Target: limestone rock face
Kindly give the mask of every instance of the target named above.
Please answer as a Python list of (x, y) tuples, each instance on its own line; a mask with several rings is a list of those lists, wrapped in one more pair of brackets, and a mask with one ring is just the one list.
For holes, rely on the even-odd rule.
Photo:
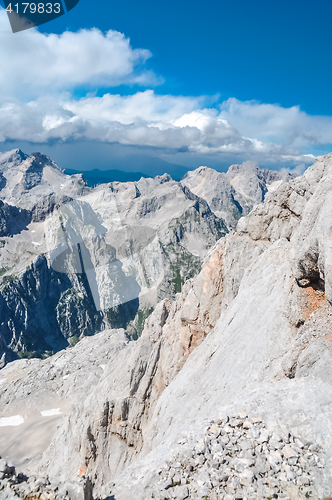
[[(170, 455), (187, 453), (186, 446), (190, 434), (201, 435), (209, 419), (235, 411), (265, 415), (271, 435), (283, 426), (284, 432), (295, 432), (323, 449), (326, 463), (330, 463), (332, 454), (331, 427), (331, 333), (331, 308), (329, 295), (329, 240), (327, 211), (331, 189), (332, 157), (328, 155), (320, 159), (300, 178), (292, 180), (287, 186), (281, 186), (239, 223), (237, 233), (229, 235), (218, 244), (222, 251), (222, 282), (219, 286), (221, 314), (215, 326), (207, 337), (189, 356), (183, 367), (163, 391), (143, 432), (145, 438), (140, 460), (135, 461), (111, 482), (104, 491), (124, 499), (129, 498), (140, 483), (141, 499), (146, 498), (156, 490), (162, 468), (171, 468), (169, 460)], [(332, 468), (326, 465), (313, 471), (315, 494), (319, 498), (330, 494)], [(228, 485), (230, 495), (250, 493), (249, 485), (234, 482)], [(157, 494), (156, 498), (171, 498), (167, 493), (182, 482), (182, 470), (180, 466), (180, 482), (175, 481)], [(185, 314), (190, 321), (195, 315), (196, 302), (191, 298), (192, 308)], [(193, 499), (198, 493), (197, 484), (192, 491)], [(181, 329), (174, 328), (177, 337)], [(304, 479), (309, 487), (311, 480)], [(275, 490), (271, 489), (266, 495), (272, 494)]]
[[(331, 299), (329, 210), (331, 193), (332, 154), (318, 159), (303, 175), (279, 186), (238, 223), (237, 232), (222, 237), (207, 254), (199, 274), (186, 282), (174, 300), (163, 299), (148, 318), (141, 336), (136, 342), (129, 342), (124, 331), (101, 333), (47, 360), (15, 361), (1, 370), (0, 398), (5, 398), (6, 418), (18, 416), (20, 405), (28, 405), (30, 398), (37, 403), (46, 393), (56, 401), (57, 393), (63, 394), (63, 402), (53, 406), (63, 408), (63, 413), (34, 454), (24, 449), (26, 461), (20, 466), (28, 475), (33, 472), (48, 476), (53, 485), (73, 481), (78, 473), (92, 481), (94, 498), (125, 500), (155, 498), (196, 498), (207, 496), (233, 499), (253, 495), (283, 498), (331, 497), (332, 471), (332, 347), (331, 340), (332, 314)], [(69, 357), (74, 354), (70, 375), (75, 383), (66, 385), (58, 378), (67, 376), (63, 370), (55, 373), (50, 367)], [(139, 205), (140, 216), (149, 219), (152, 205), (162, 215), (162, 204), (151, 199)], [(132, 189), (132, 200), (144, 196), (145, 180), (140, 186), (115, 186), (120, 202), (122, 190)], [(8, 451), (18, 436), (8, 427), (5, 443)], [(90, 366), (101, 356), (101, 348), (105, 354), (100, 372)], [(170, 181), (165, 178), (146, 182), (157, 182), (161, 194)], [(132, 206), (133, 214), (138, 214), (135, 201)], [(85, 384), (81, 377), (89, 373)]]
[(260, 169), (254, 162), (248, 161), (240, 165), (232, 165), (226, 173), (221, 173), (207, 167), (201, 167), (186, 174), (181, 182), (184, 185), (189, 187), (192, 192), (206, 200), (214, 213), (225, 220), (229, 229), (235, 229), (237, 223), (240, 218), (248, 214), (254, 206), (264, 201), (266, 194), (273, 191), (284, 182), (287, 182), (296, 175), (284, 172), (272, 171), (266, 169)]
[[(303, 256), (298, 249), (303, 239), (303, 227), (311, 237), (317, 227), (317, 218), (311, 218), (312, 206), (319, 206), (321, 211), (328, 202), (329, 190), (324, 188), (332, 165), (330, 156), (318, 160), (302, 178), (292, 180), (287, 188), (282, 185), (239, 224), (239, 231), (222, 239), (210, 253), (199, 276), (187, 283), (174, 303), (163, 301), (146, 323), (142, 338), (124, 349), (117, 369), (112, 362), (101, 381), (97, 399), (93, 393), (85, 405), (67, 416), (43, 458), (44, 471), (65, 479), (68, 465), (63, 466), (64, 452), (67, 457), (71, 450), (84, 450), (84, 459), (77, 455), (75, 461), (82, 460), (97, 489), (105, 497), (112, 494), (117, 498), (130, 499), (135, 491), (136, 498), (149, 498), (158, 470), (167, 460), (167, 449), (181, 449), (180, 440), (186, 441), (188, 432), (202, 433), (206, 420), (228, 411), (239, 411), (263, 415), (272, 434), (281, 425), (285, 433), (293, 431), (299, 438), (307, 436), (321, 447), (328, 461), (332, 454), (332, 442), (325, 437), (330, 435), (330, 404), (332, 393), (330, 369), (332, 348), (329, 343), (331, 322), (331, 306), (324, 293), (327, 277), (325, 263), (320, 269), (320, 280), (299, 273)], [(325, 467), (317, 476), (315, 487), (320, 495), (331, 483), (331, 470)], [(323, 246), (315, 262), (322, 262)], [(105, 488), (99, 489), (108, 479), (112, 481)], [(67, 435), (68, 441), (64, 444), (61, 435)], [(89, 433), (84, 435), (83, 429), (89, 429)], [(116, 381), (111, 390), (110, 381)]]
[[(82, 405), (77, 406), (74, 413), (64, 419), (61, 433), (77, 443), (74, 448), (80, 451), (67, 462), (67, 467), (72, 467), (72, 475), (78, 466), (98, 477), (98, 484), (106, 483), (113, 476), (133, 461), (144, 445), (144, 430), (160, 395), (181, 369), (189, 355), (203, 340), (213, 327), (220, 313), (221, 297), (222, 269), (220, 265), (222, 258), (222, 248), (218, 247), (211, 251), (201, 272), (195, 280), (189, 280), (173, 304), (168, 299), (161, 302), (147, 320), (141, 337), (137, 342), (132, 343), (105, 367), (105, 376), (98, 387), (98, 397), (91, 393)], [(45, 463), (52, 463), (52, 473), (55, 479), (63, 478), (63, 464), (69, 452), (66, 445), (59, 447), (59, 439), (56, 434), (49, 448), (44, 455)], [(89, 432), (82, 422), (82, 413), (85, 413), (85, 422), (89, 421)], [(108, 385), (112, 381), (112, 392)], [(44, 472), (50, 473), (47, 466)], [(92, 445), (94, 452), (90, 454)]]
[[(40, 440), (40, 446), (34, 453), (45, 451), (42, 470), (48, 469), (47, 463), (51, 464), (53, 480), (67, 480), (67, 473), (74, 477), (78, 470), (95, 470), (99, 477), (99, 484), (106, 482), (127, 464), (131, 463), (143, 445), (143, 429), (161, 393), (179, 371), (190, 353), (198, 346), (213, 327), (220, 313), (222, 290), (222, 269), (223, 247), (218, 245), (209, 254), (201, 272), (195, 280), (189, 280), (173, 304), (168, 300), (163, 300), (147, 320), (142, 336), (138, 342), (124, 343), (121, 337), (119, 341), (114, 330), (100, 333), (91, 338), (86, 338), (78, 344), (44, 361), (35, 360), (12, 363), (2, 370), (1, 374), (6, 380), (0, 387), (0, 398), (6, 406), (6, 416), (16, 412), (22, 412), (25, 407), (37, 407), (41, 410), (52, 405), (58, 407), (66, 414), (62, 419), (60, 434), (63, 445), (59, 450), (60, 439), (57, 434), (46, 452), (47, 441)], [(100, 382), (89, 378), (83, 384), (76, 376), (84, 376), (92, 370), (87, 363), (103, 365)], [(31, 473), (37, 471), (35, 456), (29, 457), (29, 451), (22, 446), (21, 453), (29, 459), (26, 466)], [(18, 437), (7, 432), (6, 449), (10, 449), (11, 440)], [(94, 345), (102, 350), (90, 353)], [(103, 352), (108, 353), (109, 361), (102, 358)], [(72, 441), (77, 442), (73, 456)], [(174, 328), (178, 329), (178, 336), (174, 337)], [(64, 463), (68, 472), (63, 475)], [(84, 425), (89, 420), (89, 431)], [(90, 392), (89, 387), (98, 389)], [(68, 373), (74, 373), (67, 380)], [(83, 412), (86, 416), (81, 423)], [(35, 393), (34, 384), (39, 389)], [(70, 410), (70, 402), (75, 404)], [(110, 380), (112, 387), (110, 399)]]
[(187, 279), (196, 275), (208, 250), (227, 230), (224, 222), (211, 211), (207, 203), (167, 175), (128, 183), (114, 182), (91, 189), (86, 187), (81, 175), (68, 176), (47, 157), (39, 153), (28, 156), (17, 149), (0, 155), (0, 295), (0, 332), (9, 348), (26, 356), (48, 354), (63, 348), (80, 337), (92, 334), (105, 328), (128, 327), (132, 336), (137, 337), (142, 331), (145, 319), (160, 299), (174, 297)]
[[(27, 228), (28, 225), (31, 221), (31, 214), (27, 211), (7, 204), (0, 201), (0, 237), (9, 237), (14, 234), (18, 233)], [(4, 241), (2, 241), (2, 245), (4, 245)]]
[[(315, 191), (308, 202), (305, 207), (301, 222), (295, 237), (294, 256), (296, 263), (296, 278), (300, 284), (315, 286), (325, 291), (326, 298), (332, 305), (331, 272), (332, 274), (331, 231), (330, 217), (332, 205), (332, 175), (330, 166), (332, 158), (332, 154), (321, 158), (316, 163), (314, 172), (312, 168), (307, 171), (304, 179), (308, 186), (307, 190)], [(298, 200), (293, 202), (299, 204)], [(301, 187), (304, 190), (306, 186)]]
[(9, 348), (8, 347), (2, 335), (0, 333), (0, 351), (1, 355), (0, 360), (0, 369), (2, 368), (8, 363), (18, 358), (18, 356)]
[(0, 199), (12, 205), (32, 212), (32, 216), (35, 221), (42, 220), (53, 210), (54, 206), (62, 204), (66, 200), (81, 194), (84, 190), (84, 182), (81, 175), (68, 176), (64, 174), (50, 158), (40, 153), (35, 153), (29, 156), (18, 149), (4, 153), (0, 153), (0, 171), (1, 175), (0, 186)]
[[(154, 178), (125, 183), (114, 182), (91, 189), (86, 187), (81, 176), (68, 176), (47, 157), (39, 153), (28, 156), (17, 149), (0, 155), (0, 257), (1, 261), (0, 278), (0, 332), (9, 348), (26, 356), (50, 354), (83, 336), (92, 334), (102, 329), (125, 327), (134, 339), (142, 333), (145, 319), (160, 300), (175, 297), (186, 281), (198, 274), (207, 252), (228, 230), (223, 218), (234, 221), (263, 199), (267, 190), (286, 179), (286, 174), (264, 170), (249, 162), (242, 165), (233, 165), (227, 174), (221, 174), (210, 169), (202, 168), (188, 174), (182, 183), (176, 182), (167, 174)], [(233, 297), (231, 290), (236, 285), (228, 280), (225, 284), (226, 293)], [(238, 283), (242, 280), (239, 268), (231, 279)], [(245, 257), (241, 247), (233, 265)], [(250, 259), (252, 242), (249, 238), (247, 252)], [(232, 214), (236, 207), (242, 208), (235, 219)]]

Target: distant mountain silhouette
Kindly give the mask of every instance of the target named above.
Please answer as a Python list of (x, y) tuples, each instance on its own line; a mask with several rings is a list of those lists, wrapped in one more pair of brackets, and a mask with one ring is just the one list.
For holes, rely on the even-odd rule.
[(144, 176), (153, 177), (167, 173), (171, 176), (173, 180), (180, 181), (187, 172), (193, 168), (182, 165), (171, 163), (160, 158), (143, 155), (130, 155), (123, 158), (117, 158), (112, 161), (114, 161), (113, 166), (120, 170), (137, 170), (140, 172), (144, 172)]
[(83, 175), (89, 186), (93, 186), (103, 183), (115, 181), (124, 182), (137, 181), (142, 177), (153, 177), (167, 173), (176, 181), (180, 181), (188, 171), (193, 169), (180, 165), (171, 163), (159, 158), (142, 155), (131, 155), (124, 158), (113, 158), (111, 163), (112, 169), (100, 169), (86, 170), (77, 168), (75, 163), (75, 169), (65, 168), (66, 173), (70, 175), (79, 173)]
[(79, 171), (71, 169), (66, 169), (65, 172), (69, 175), (78, 174), (82, 174), (86, 182), (89, 187), (94, 187), (97, 185), (116, 181), (121, 182), (130, 182), (137, 181), (143, 177), (150, 177), (144, 173), (138, 172), (126, 172), (119, 170), (115, 169), (102, 171), (103, 170), (95, 169), (88, 171)]

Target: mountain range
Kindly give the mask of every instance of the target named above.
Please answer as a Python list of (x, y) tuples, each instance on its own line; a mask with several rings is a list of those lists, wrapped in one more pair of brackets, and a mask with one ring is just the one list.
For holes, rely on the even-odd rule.
[(82, 175), (68, 175), (47, 157), (39, 153), (28, 156), (18, 149), (0, 155), (0, 258), (1, 262), (0, 307), (0, 335), (3, 348), (2, 365), (18, 356), (22, 357), (47, 356), (105, 328), (126, 328), (134, 340), (142, 332), (145, 319), (161, 299), (174, 297), (180, 292), (185, 281), (198, 273), (207, 251), (223, 236), (236, 225), (238, 219), (264, 198), (267, 192), (293, 176), (264, 170), (249, 162), (231, 167), (226, 174), (203, 167), (187, 174), (180, 183), (175, 181), (167, 174), (153, 178), (142, 178), (134, 182), (113, 182), (92, 188), (86, 185)]
[[(332, 323), (331, 246), (332, 154), (320, 158), (301, 176), (282, 183), (238, 222), (237, 228), (219, 239), (205, 256), (201, 271), (186, 282), (174, 299), (163, 298), (146, 320), (142, 334), (137, 341), (131, 341), (127, 329), (106, 329), (44, 360), (14, 360), (1, 370), (0, 395), (2, 406), (0, 425), (7, 428), (0, 438), (2, 480), (0, 486), (2, 498), (30, 498), (127, 500), (207, 498), (214, 499), (321, 499), (331, 496), (332, 474), (332, 362), (331, 327)], [(17, 468), (7, 462), (10, 458)]]

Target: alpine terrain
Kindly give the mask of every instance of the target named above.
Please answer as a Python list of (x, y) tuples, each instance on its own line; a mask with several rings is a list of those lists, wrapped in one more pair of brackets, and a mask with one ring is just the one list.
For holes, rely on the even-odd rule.
[[(254, 164), (232, 166), (227, 174), (219, 174), (204, 167), (189, 173), (179, 184), (167, 176), (130, 183), (102, 185), (87, 190), (80, 177), (64, 179), (53, 193), (54, 207), (41, 203), (40, 216), (35, 221), (37, 189), (47, 191), (55, 165), (44, 165), (37, 184), (11, 204), (15, 189), (2, 171), (9, 185), (3, 197), (4, 214), (17, 209), (14, 232), (4, 237), (3, 258), (17, 276), (3, 285), (3, 305), (11, 312), (17, 303), (17, 316), (29, 317), (30, 306), (60, 287), (82, 296), (83, 305), (69, 293), (63, 300), (67, 329), (88, 303), (95, 304), (93, 313), (103, 326), (94, 336), (87, 334), (76, 344), (44, 359), (9, 360), (16, 352), (7, 340), (9, 332), (20, 343), (27, 333), (8, 326), (4, 345), (4, 366), (0, 372), (0, 455), (0, 499), (112, 500), (189, 499), (324, 499), (332, 496), (332, 244), (331, 223), (332, 197), (332, 154), (318, 158), (302, 177), (290, 177), (258, 170)], [(113, 326), (105, 311), (130, 303), (139, 285), (139, 306), (143, 290), (155, 310), (146, 318), (142, 334), (133, 342), (131, 327)], [(180, 266), (179, 248), (203, 261), (200, 272), (183, 283), (176, 295), (166, 279), (175, 261)], [(28, 269), (20, 271), (10, 256), (27, 255), (33, 237), (41, 252), (25, 258)], [(38, 155), (19, 160), (15, 151), (10, 162), (21, 172), (38, 159)], [(78, 195), (70, 196), (65, 189), (70, 181)], [(90, 315), (88, 308), (83, 325), (94, 325)], [(223, 194), (218, 202), (218, 185)], [(51, 321), (45, 312), (42, 321)], [(35, 313), (44, 307), (40, 301)], [(125, 227), (130, 237), (122, 236)]]
[(28, 156), (18, 149), (0, 155), (0, 367), (18, 357), (45, 357), (76, 343), (81, 338), (111, 328), (125, 328), (130, 338), (137, 338), (142, 332), (145, 320), (159, 301), (165, 298), (173, 298), (180, 292), (185, 281), (198, 273), (208, 250), (235, 225), (240, 216), (264, 199), (265, 194), (291, 175), (260, 169), (250, 162), (232, 166), (226, 175), (204, 167), (189, 173), (182, 182), (176, 182), (167, 174), (154, 178), (143, 178), (135, 182), (99, 184), (95, 189), (87, 187), (81, 175), (68, 176), (47, 157), (39, 153)]

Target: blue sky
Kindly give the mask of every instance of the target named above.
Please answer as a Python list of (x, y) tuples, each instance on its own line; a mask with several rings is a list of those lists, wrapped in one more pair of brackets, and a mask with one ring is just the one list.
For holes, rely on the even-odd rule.
[(232, 2), (173, 0), (162, 2), (124, 0), (120, 2), (82, 0), (69, 14), (36, 29), (20, 34), (5, 34), (5, 18), (2, 22), (0, 65), (6, 72), (0, 82), (0, 119), (4, 125), (0, 132), (1, 150), (19, 146), (28, 152), (38, 149), (50, 154), (62, 166), (69, 168), (116, 168), (135, 169), (135, 158), (155, 157), (161, 160), (193, 168), (203, 164), (222, 169), (233, 163), (253, 159), (263, 166), (274, 168), (296, 168), (300, 171), (314, 161), (312, 157), (332, 151), (331, 51), (330, 21), (332, 17), (332, 3), (326, 1)]
[[(111, 29), (119, 31), (130, 37), (133, 47), (147, 47), (152, 53), (153, 57), (149, 64), (154, 71), (165, 78), (165, 82), (156, 92), (186, 95), (209, 95), (220, 94), (221, 98), (235, 97), (241, 100), (257, 100), (267, 103), (277, 103), (286, 107), (298, 105), (309, 114), (332, 115), (331, 83), (332, 71), (331, 63), (332, 55), (331, 20), (332, 16), (332, 1), (256, 1), (188, 0), (146, 1), (126, 0), (117, 3), (106, 0), (81, 0), (73, 12), (43, 27), (42, 31), (62, 33), (65, 29), (74, 30), (96, 27), (104, 31)], [(123, 93), (131, 89), (121, 89)]]

